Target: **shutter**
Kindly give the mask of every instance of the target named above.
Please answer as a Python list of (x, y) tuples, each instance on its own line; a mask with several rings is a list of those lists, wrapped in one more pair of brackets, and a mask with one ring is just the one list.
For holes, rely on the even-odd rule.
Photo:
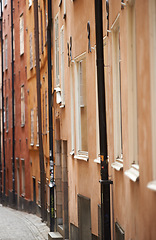
[(20, 54), (21, 56), (24, 52), (24, 21), (23, 14), (20, 18)]
[(84, 107), (84, 103), (83, 90), (83, 61), (80, 61), (79, 66), (79, 76), (80, 90), (80, 107)]

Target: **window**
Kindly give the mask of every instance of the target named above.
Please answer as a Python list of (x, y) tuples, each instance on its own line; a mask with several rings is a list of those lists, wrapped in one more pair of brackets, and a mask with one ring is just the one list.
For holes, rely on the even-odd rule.
[(48, 21), (48, 17), (46, 4), (46, 0), (44, 2), (44, 6), (45, 10), (44, 8), (45, 14), (45, 44), (47, 41), (47, 31)]
[(41, 15), (41, 51), (43, 55), (43, 24), (42, 13), (42, 9), (40, 13)]
[[(88, 143), (87, 124), (87, 105), (86, 86), (86, 60), (85, 58), (77, 62), (77, 84), (76, 105), (76, 112), (77, 118), (76, 116), (77, 121), (76, 126), (77, 124), (77, 144), (76, 142), (77, 148), (77, 153), (79, 156), (83, 156), (84, 157), (79, 159), (88, 160)], [(78, 159), (78, 157), (76, 156), (74, 157)]]
[(74, 153), (74, 147), (75, 149), (74, 144), (74, 135), (75, 137), (74, 132), (74, 68), (73, 63), (71, 63), (70, 72), (70, 78), (71, 92), (70, 90), (71, 94), (71, 153), (69, 154), (73, 155)]
[(7, 34), (5, 37), (5, 68), (7, 71), (8, 67), (8, 45)]
[(58, 32), (58, 15), (55, 19), (55, 74), (56, 82), (56, 86), (59, 86), (60, 82), (59, 81), (59, 41), (58, 37), (59, 39)]
[(13, 28), (13, 59), (15, 62), (15, 34), (14, 25)]
[(6, 131), (8, 131), (9, 125), (9, 115), (8, 102), (8, 97), (6, 97)]
[(132, 181), (137, 181), (139, 178), (139, 167), (138, 162), (139, 164), (138, 157), (138, 140), (137, 113), (137, 87), (136, 66), (136, 28), (135, 5), (135, 1), (133, 1), (134, 3), (133, 5), (129, 4), (127, 7), (128, 13), (128, 61), (128, 130), (129, 150), (129, 163), (131, 164), (131, 168), (127, 171), (126, 170), (125, 175), (129, 177)]
[(21, 88), (21, 126), (23, 127), (25, 124), (25, 98), (24, 89), (24, 85), (22, 85)]
[(22, 195), (26, 194), (25, 193), (25, 163), (24, 159), (20, 159), (22, 160)]
[(113, 63), (113, 111), (114, 131), (114, 158), (115, 162), (111, 166), (117, 170), (119, 170), (123, 168), (122, 158), (123, 159), (122, 139), (122, 115), (121, 96), (121, 63), (120, 44), (120, 32), (119, 21), (117, 21), (117, 22), (113, 28), (112, 35), (112, 47), (113, 57), (112, 55)]
[(23, 13), (20, 17), (20, 55), (24, 54), (24, 20)]
[(149, 23), (150, 29), (150, 69), (151, 93), (151, 117), (152, 123), (151, 121), (152, 131), (152, 171), (153, 169), (152, 176), (152, 181), (148, 183), (147, 187), (152, 190), (156, 191), (156, 146), (156, 124), (155, 126), (156, 119), (156, 94), (155, 96), (156, 88), (156, 70), (155, 66), (156, 62), (156, 0), (151, 0), (149, 3), (149, 13), (150, 19)]
[(33, 44), (32, 33), (30, 33), (29, 38), (29, 43), (30, 57), (30, 71), (33, 67), (33, 45), (32, 47)]
[(37, 117), (36, 115), (37, 121), (37, 125), (36, 123), (37, 127), (37, 144), (35, 145), (39, 146), (39, 129), (38, 116), (38, 108), (37, 111)]
[(34, 111), (35, 110), (31, 109), (31, 145), (34, 145)]
[(32, 0), (29, 0), (29, 9), (32, 5)]
[(4, 8), (7, 4), (7, 0), (4, 0)]
[(62, 105), (65, 105), (65, 97), (64, 82), (64, 30), (63, 25), (60, 32), (60, 37), (61, 53), (61, 93)]
[(46, 134), (48, 130), (47, 127), (48, 127), (47, 124), (48, 119), (47, 116), (47, 109), (48, 111), (47, 106), (47, 89), (45, 92), (45, 128)]
[(38, 204), (40, 207), (41, 203), (41, 184), (38, 180)]
[(64, 0), (64, 15), (63, 17), (65, 20), (66, 16), (66, 0)]
[(44, 107), (44, 92), (43, 95), (43, 99), (42, 97), (43, 104), (42, 102), (43, 105), (43, 134), (45, 129), (44, 128), (45, 125), (44, 122), (45, 115), (44, 114), (45, 114), (44, 109), (45, 105)]

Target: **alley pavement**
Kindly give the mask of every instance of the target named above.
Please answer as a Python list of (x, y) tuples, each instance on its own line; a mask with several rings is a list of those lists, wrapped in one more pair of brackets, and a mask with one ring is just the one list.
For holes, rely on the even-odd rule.
[(41, 222), (41, 218), (40, 218), (35, 215), (24, 212), (19, 211), (0, 205), (0, 240), (41, 240), (48, 239), (48, 235), (49, 229), (46, 225), (46, 224)]

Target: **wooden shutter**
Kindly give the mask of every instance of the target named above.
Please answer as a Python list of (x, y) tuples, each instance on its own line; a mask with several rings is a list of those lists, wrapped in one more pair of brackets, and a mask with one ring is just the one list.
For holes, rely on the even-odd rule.
[(24, 86), (22, 86), (21, 89), (21, 125), (24, 125), (25, 123), (25, 103), (24, 90)]
[(30, 33), (29, 38), (29, 42), (30, 56), (30, 69), (34, 68), (33, 67), (33, 54), (32, 43), (33, 45), (32, 37), (32, 33)]

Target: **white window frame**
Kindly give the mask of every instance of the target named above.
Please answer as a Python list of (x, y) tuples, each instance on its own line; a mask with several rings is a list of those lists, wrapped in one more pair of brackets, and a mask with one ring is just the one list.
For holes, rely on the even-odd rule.
[(24, 127), (25, 123), (25, 98), (24, 85), (22, 85), (21, 88), (21, 127)]
[(65, 105), (65, 81), (64, 76), (65, 78), (64, 69), (65, 71), (64, 66), (64, 26), (62, 26), (60, 32), (60, 39), (61, 55), (61, 107), (64, 107)]
[(29, 9), (32, 5), (32, 0), (29, 0)]
[(150, 75), (151, 97), (151, 125), (152, 143), (152, 176), (151, 181), (147, 184), (147, 188), (151, 190), (156, 191), (156, 123), (155, 125), (156, 119), (156, 94), (155, 96), (156, 90), (156, 70), (155, 66), (156, 62), (156, 0), (150, 0), (149, 3), (149, 25), (150, 35), (149, 33), (150, 39)]
[(24, 198), (25, 194), (25, 162), (23, 158), (21, 158), (21, 161), (22, 165), (21, 163), (22, 167), (22, 195)]
[(30, 115), (31, 123), (31, 141), (30, 145), (33, 146), (34, 144), (34, 109), (31, 109), (31, 117)]
[(9, 99), (10, 98), (6, 97), (6, 132), (10, 131), (9, 130)]
[(20, 16), (20, 55), (23, 55), (24, 53), (24, 16), (22, 13)]
[(41, 206), (41, 183), (42, 182), (38, 181), (38, 205)]
[(37, 132), (36, 137), (37, 135), (36, 142), (36, 146), (39, 147), (39, 128), (38, 115), (38, 108), (36, 111), (36, 124)]
[(5, 68), (7, 71), (8, 67), (8, 39), (6, 34), (5, 39)]
[(47, 90), (45, 90), (45, 131), (47, 134), (48, 130), (48, 97)]
[(70, 68), (70, 81), (71, 91), (70, 89), (71, 97), (71, 150), (70, 155), (74, 155), (75, 151), (74, 148), (75, 150), (75, 141), (74, 137), (75, 139), (74, 124), (74, 65), (75, 64), (71, 63)]
[(125, 175), (133, 181), (135, 182), (140, 179), (139, 178), (139, 171), (138, 150), (138, 141), (137, 110), (137, 80), (136, 59), (136, 16), (135, 1), (131, 1), (133, 2), (127, 6), (128, 15), (128, 47), (127, 45), (128, 55), (128, 129), (129, 151), (129, 164), (130, 168), (124, 172)]
[(56, 87), (60, 87), (59, 71), (59, 24), (58, 13), (55, 18), (55, 81)]
[(8, 6), (7, 5), (7, 0), (4, 0), (4, 7)]
[(114, 139), (114, 161), (111, 165), (115, 170), (119, 171), (124, 168), (123, 167), (123, 155), (122, 136), (122, 108), (121, 103), (122, 105), (121, 96), (121, 59), (120, 40), (120, 33), (119, 16), (113, 26), (112, 33), (112, 57), (113, 77), (113, 109)]
[[(76, 60), (75, 69), (75, 94), (76, 112), (76, 147), (76, 154), (78, 154), (74, 156), (75, 159), (79, 159), (81, 160), (88, 161), (88, 151), (82, 151), (81, 146), (81, 119), (80, 108), (83, 107), (84, 107), (83, 96), (81, 96), (80, 90), (81, 86), (79, 85), (81, 85), (80, 80), (81, 82), (81, 70), (80, 70), (82, 62), (85, 61), (86, 61), (86, 52), (79, 57), (74, 60)], [(87, 137), (88, 139), (88, 136)]]

